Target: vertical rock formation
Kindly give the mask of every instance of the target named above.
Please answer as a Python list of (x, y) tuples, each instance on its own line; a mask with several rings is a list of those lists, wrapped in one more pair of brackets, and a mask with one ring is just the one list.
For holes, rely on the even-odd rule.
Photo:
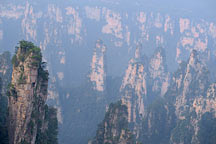
[(189, 144), (187, 143), (196, 144), (203, 144), (207, 143), (214, 144), (215, 142), (215, 134), (216, 126), (215, 128), (216, 110), (216, 84), (214, 83), (211, 84), (209, 79), (210, 75), (207, 67), (204, 62), (201, 61), (199, 53), (196, 51), (192, 51), (188, 61), (181, 63), (178, 69), (174, 74), (169, 88), (164, 97), (160, 97), (148, 106), (145, 110), (145, 114), (141, 125), (142, 127), (139, 133), (138, 138), (141, 142), (151, 144), (159, 143), (162, 144), (172, 143), (177, 144)]
[(127, 109), (127, 108), (124, 104), (123, 106), (121, 101), (118, 102), (114, 104), (110, 104), (109, 108), (102, 123), (100, 124), (99, 124), (96, 136), (94, 140), (88, 143), (93, 144), (108, 144), (106, 143), (113, 144), (135, 144), (135, 141), (131, 132), (129, 131), (128, 127), (127, 114), (128, 116)]
[(128, 121), (131, 122), (136, 122), (138, 118), (139, 121), (140, 119), (141, 118), (136, 116), (144, 115), (144, 105), (146, 104), (147, 100), (147, 92), (148, 72), (148, 67), (147, 63), (148, 59), (145, 57), (144, 57), (142, 62), (141, 59), (139, 55), (139, 48), (137, 48), (135, 54), (135, 58), (132, 58), (129, 62), (129, 64), (124, 77), (123, 80), (120, 90), (123, 96), (122, 100), (125, 105), (126, 103), (128, 110)]
[[(131, 59), (121, 86), (122, 100), (128, 109), (128, 121), (131, 126), (133, 133), (137, 139), (144, 143), (155, 144), (153, 143), (167, 144), (165, 143), (185, 144), (190, 143), (194, 144), (198, 143), (202, 144), (207, 142), (212, 143), (214, 140), (214, 131), (215, 127), (209, 127), (208, 123), (214, 124), (214, 120), (216, 119), (216, 87), (215, 83), (210, 84), (210, 74), (206, 65), (205, 62), (201, 61), (201, 57), (197, 51), (193, 50), (187, 62), (182, 62), (177, 70), (173, 75), (172, 79), (169, 78), (170, 75), (167, 70), (166, 67), (165, 55), (162, 49), (157, 49), (151, 60), (138, 55), (139, 51), (137, 48), (135, 58)], [(209, 130), (211, 134), (207, 134)]]
[(196, 97), (200, 97), (206, 95), (206, 91), (210, 84), (209, 76), (210, 77), (208, 69), (206, 65), (201, 60), (200, 62), (199, 54), (194, 49), (191, 54), (187, 64), (182, 64), (182, 67), (174, 74), (172, 86), (171, 86), (169, 94), (172, 93), (174, 96), (171, 97), (175, 97), (176, 115), (177, 115), (179, 119), (185, 119), (185, 111), (189, 111), (191, 106), (193, 102)]
[(150, 59), (144, 55), (142, 56), (140, 52), (140, 47), (137, 47), (134, 58), (132, 58), (129, 62), (129, 64), (122, 82), (121, 88), (120, 89), (122, 97), (122, 102), (127, 106), (128, 112), (128, 121), (132, 127), (133, 132), (136, 136), (136, 138), (140, 137), (142, 134), (141, 135), (142, 129), (142, 122), (144, 118), (145, 115), (149, 115), (146, 113), (148, 106), (158, 98), (163, 97), (166, 92), (169, 85), (169, 73), (167, 72), (165, 52), (162, 48), (158, 48)]
[(152, 87), (151, 90), (153, 92), (152, 96), (156, 95), (159, 96), (164, 96), (168, 88), (169, 84), (169, 74), (167, 68), (165, 52), (166, 51), (162, 48), (157, 48), (155, 52), (151, 59), (150, 58), (149, 67), (149, 71), (151, 82), (152, 83), (151, 86)]
[(11, 56), (9, 52), (4, 52), (4, 53), (0, 55), (0, 76), (2, 79), (2, 86), (1, 93), (4, 95), (6, 95), (7, 89), (7, 87), (11, 80), (12, 67), (11, 60)]
[(10, 58), (11, 57), (9, 52), (4, 52), (4, 53), (0, 55), (0, 143), (3, 144), (8, 144), (8, 132), (7, 123), (8, 103), (8, 99), (6, 94), (7, 90), (7, 87), (10, 82), (11, 78), (12, 66)]
[(175, 107), (170, 103), (162, 98), (160, 98), (156, 100), (147, 108), (146, 113), (146, 114), (143, 119), (141, 133), (140, 131), (139, 140), (143, 142), (141, 143), (154, 144), (165, 144), (169, 143), (171, 132), (175, 126), (176, 122)]
[(128, 121), (131, 122), (135, 122), (140, 121), (143, 117), (145, 113), (145, 107), (152, 102), (155, 98), (160, 97), (162, 97), (165, 93), (166, 92), (169, 85), (169, 75), (167, 71), (166, 63), (165, 54), (164, 50), (162, 48), (158, 48), (155, 52), (151, 59), (149, 59), (145, 56), (140, 56), (139, 46), (136, 50), (135, 54), (135, 58), (132, 58), (129, 62), (129, 64), (124, 77), (123, 80), (121, 88), (122, 96), (123, 96), (122, 101), (127, 105), (128, 109)]
[(170, 139), (172, 143), (200, 143), (198, 135), (200, 128), (199, 123), (203, 115), (208, 112), (212, 113), (215, 117), (216, 110), (215, 103), (215, 89), (215, 84), (210, 84), (210, 74), (207, 67), (205, 63), (200, 60), (200, 56), (197, 51), (193, 50), (191, 54), (189, 59), (187, 63), (183, 63), (176, 73), (174, 74), (173, 81), (171, 85), (170, 89), (167, 94), (167, 96), (170, 100), (174, 102), (175, 110), (176, 115), (178, 119), (175, 129), (173, 131)]
[(106, 47), (103, 43), (102, 40), (97, 40), (93, 55), (91, 65), (91, 71), (89, 76), (90, 80), (91, 81), (93, 85), (93, 89), (97, 91), (102, 92), (105, 90), (106, 76), (106, 65), (105, 61), (106, 57)]
[(30, 143), (33, 144), (37, 143), (38, 139), (47, 139), (46, 134), (49, 127), (47, 126), (46, 115), (48, 109), (45, 103), (47, 98), (48, 76), (48, 71), (45, 70), (45, 63), (42, 62), (42, 56), (40, 48), (36, 47), (33, 43), (25, 41), (20, 41), (19, 46), (16, 50), (16, 54), (14, 56), (12, 60), (13, 66), (12, 78), (8, 93), (9, 97), (9, 143), (12, 144)]

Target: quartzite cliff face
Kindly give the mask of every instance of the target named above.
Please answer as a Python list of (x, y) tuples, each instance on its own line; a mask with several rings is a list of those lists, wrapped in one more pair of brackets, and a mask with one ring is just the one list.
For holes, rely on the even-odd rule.
[[(215, 83), (210, 83), (210, 74), (207, 66), (202, 60), (199, 53), (196, 51), (192, 51), (192, 52), (187, 63), (182, 63), (181, 67), (178, 70), (174, 75), (172, 84), (167, 94), (168, 99), (174, 102), (175, 112), (178, 120), (175, 128), (172, 134), (170, 139), (171, 143), (204, 143), (199, 139), (203, 139), (205, 136), (199, 134), (202, 129), (201, 128), (200, 122), (203, 116), (210, 112), (213, 115), (212, 120), (215, 116), (216, 109), (215, 102)], [(206, 119), (206, 122), (210, 122), (208, 121), (211, 119)], [(210, 140), (213, 137), (209, 136)]]
[(102, 40), (97, 40), (93, 55), (91, 65), (91, 71), (89, 76), (91, 83), (92, 81), (93, 89), (97, 91), (102, 92), (105, 90), (106, 85), (106, 46), (104, 45)]
[[(120, 91), (121, 90), (122, 91), (123, 99), (123, 103), (127, 105), (128, 109), (128, 121), (131, 122), (135, 122), (139, 117), (137, 119), (137, 115), (144, 115), (144, 105), (146, 104), (145, 100), (147, 99), (147, 93), (148, 73), (147, 60), (146, 58), (142, 61), (141, 62), (140, 57), (139, 48), (137, 48), (135, 54), (135, 58), (133, 58), (129, 61), (129, 65), (122, 83)], [(134, 96), (136, 95), (137, 97)]]
[[(176, 144), (203, 144), (207, 143), (211, 144), (215, 144), (215, 135), (214, 133), (216, 129), (215, 125), (216, 113), (216, 84), (210, 81), (210, 74), (207, 66), (202, 59), (201, 54), (194, 50), (192, 52), (187, 62), (182, 62), (176, 72), (172, 74), (172, 78), (170, 79), (170, 75), (166, 70), (165, 57), (162, 50), (158, 49), (150, 60), (145, 57), (138, 57), (139, 49), (137, 49), (135, 56), (129, 63), (129, 65), (122, 83), (121, 90), (123, 105), (127, 107), (127, 115), (128, 125), (124, 125), (124, 129), (129, 127), (137, 140), (143, 143), (154, 144), (156, 143), (163, 144), (171, 143)], [(116, 122), (124, 116), (116, 117), (118, 116), (113, 116), (110, 122)], [(104, 137), (101, 127), (99, 127), (97, 137)], [(122, 132), (116, 129), (111, 131), (109, 135), (111, 135)], [(115, 111), (108, 110), (110, 116), (115, 114)], [(104, 128), (110, 128), (104, 124)], [(110, 129), (117, 127), (112, 125)], [(104, 118), (107, 119), (107, 114)]]
[(135, 58), (132, 58), (129, 62), (129, 64), (122, 82), (121, 88), (120, 90), (122, 95), (122, 99), (123, 103), (127, 105), (128, 109), (128, 121), (137, 123), (138, 121), (142, 120), (144, 115), (145, 115), (145, 110), (150, 103), (156, 98), (159, 97), (163, 97), (166, 92), (169, 85), (169, 73), (167, 72), (166, 63), (166, 59), (164, 50), (162, 48), (158, 48), (155, 52), (153, 56), (150, 58), (145, 57), (147, 56), (142, 56), (142, 55), (140, 51), (140, 47), (137, 47), (135, 54)]
[[(142, 127), (141, 135), (139, 136), (140, 140), (144, 143), (159, 143), (164, 144), (168, 143), (181, 144), (189, 144), (187, 143), (196, 144), (203, 144), (207, 143), (212, 144), (215, 142), (214, 135), (215, 129), (214, 124), (216, 109), (215, 100), (216, 91), (215, 87), (215, 83), (211, 83), (209, 78), (210, 74), (206, 65), (201, 59), (200, 54), (194, 50), (191, 54), (187, 62), (182, 62), (177, 71), (173, 75), (170, 86), (167, 91), (167, 92), (163, 98), (157, 100), (150, 105), (147, 110), (143, 120)], [(213, 125), (209, 128), (208, 123)]]
[[(30, 144), (40, 143), (41, 139), (46, 139), (47, 137), (45, 136), (49, 126), (46, 116), (49, 110), (45, 103), (47, 98), (48, 76), (48, 72), (44, 68), (45, 65), (42, 61), (42, 56), (41, 52), (39, 48), (33, 45), (33, 43), (24, 41), (20, 41), (19, 45), (14, 56), (12, 60), (13, 66), (12, 78), (8, 93), (9, 97), (9, 143), (11, 144), (32, 143)], [(53, 114), (55, 115), (55, 111)]]

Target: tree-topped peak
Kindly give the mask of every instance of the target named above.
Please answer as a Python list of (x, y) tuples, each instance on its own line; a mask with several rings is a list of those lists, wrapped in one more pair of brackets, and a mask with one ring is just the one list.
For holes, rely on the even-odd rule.
[(41, 49), (33, 44), (34, 43), (27, 41), (24, 40), (20, 41), (16, 47), (16, 49), (15, 54), (12, 59), (12, 62), (15, 67), (19, 65), (19, 62), (23, 62), (25, 61), (27, 57), (31, 56), (32, 62), (33, 65), (38, 66), (41, 64), (42, 60), (42, 56)]
[(39, 54), (40, 56), (41, 52), (40, 48), (36, 46), (31, 42), (23, 40), (21, 40), (18, 44), (20, 45), (16, 46), (16, 51), (15, 51), (17, 55), (18, 51), (23, 54), (26, 53), (34, 52), (32, 53), (37, 54)]

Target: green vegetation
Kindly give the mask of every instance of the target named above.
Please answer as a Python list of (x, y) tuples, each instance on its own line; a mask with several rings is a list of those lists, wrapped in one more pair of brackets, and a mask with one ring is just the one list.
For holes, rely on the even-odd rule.
[(19, 63), (17, 59), (17, 56), (15, 54), (12, 59), (12, 63), (16, 68), (19, 64)]
[(53, 108), (54, 107), (49, 107), (48, 111), (46, 111), (45, 119), (48, 121), (48, 128), (47, 132), (48, 138), (48, 143), (46, 144), (57, 144), (58, 142), (57, 135), (58, 137), (58, 126), (57, 113), (57, 109)]
[(147, 108), (146, 115), (144, 118), (142, 125), (142, 134), (141, 138), (143, 143), (156, 144), (165, 144), (169, 143), (169, 139), (171, 134), (172, 129), (175, 127), (175, 119), (176, 121), (175, 110), (174, 108), (170, 103), (166, 102), (163, 98), (159, 98), (156, 100)]
[(28, 124), (28, 128), (30, 129), (30, 133), (33, 134), (34, 126), (35, 128), (35, 124), (31, 119), (30, 122)]
[(23, 40), (19, 42), (19, 46), (16, 46), (16, 49), (15, 54), (12, 59), (12, 64), (16, 67), (18, 66), (20, 62), (24, 62), (29, 55), (31, 55), (32, 62), (31, 65), (36, 67), (40, 66), (40, 65), (42, 61), (42, 56), (40, 48), (36, 46), (31, 42), (30, 42)]
[(48, 71), (44, 70), (45, 69), (40, 68), (38, 72), (39, 72), (39, 75), (43, 80), (48, 81), (49, 75)]
[(174, 142), (179, 143), (191, 143), (192, 137), (194, 133), (194, 129), (193, 126), (192, 126), (189, 118), (184, 119), (186, 120), (178, 120), (176, 127), (173, 129), (172, 134), (172, 138)]
[[(7, 111), (7, 98), (3, 96), (2, 97), (1, 90), (0, 93), (0, 107), (1, 105), (0, 112), (0, 144), (8, 144), (8, 131), (6, 123)], [(0, 76), (0, 90), (2, 89), (2, 80)]]
[[(103, 122), (98, 125), (98, 128), (96, 136), (93, 142), (95, 144), (106, 144), (107, 142), (116, 144), (121, 142), (122, 140), (126, 142), (126, 144), (134, 144), (135, 142), (133, 134), (132, 134), (128, 128), (127, 113), (127, 108), (124, 104), (123, 106), (121, 101), (118, 101), (118, 102), (114, 104), (112, 103), (110, 104), (108, 112), (107, 112), (103, 121)], [(116, 131), (116, 135), (113, 134), (113, 130), (115, 129)], [(121, 135), (122, 133), (123, 130), (125, 132), (123, 136)]]
[(7, 95), (8, 96), (12, 96), (17, 99), (18, 96), (17, 93), (16, 89), (14, 85), (10, 83), (8, 86)]
[(22, 140), (20, 144), (30, 144), (24, 140)]
[(41, 121), (38, 121), (38, 130), (36, 140), (36, 144), (58, 144), (58, 137), (57, 139), (58, 133), (58, 128), (57, 113), (56, 109), (52, 107), (47, 107), (49, 106), (45, 105), (45, 120), (44, 122), (48, 124), (48, 127), (43, 133), (42, 128), (43, 125)]
[(11, 62), (10, 58), (11, 58), (10, 52), (7, 51), (1, 54), (0, 55), (0, 68), (4, 68), (2, 69), (6, 70), (6, 73), (4, 73), (0, 72), (0, 144), (8, 144), (9, 142), (8, 131), (8, 127), (7, 123), (8, 123), (7, 119), (8, 113), (8, 104), (7, 89), (8, 91), (9, 87), (7, 87), (11, 80), (12, 65)]
[(23, 72), (22, 72), (19, 78), (18, 83), (21, 84), (25, 84), (26, 82), (26, 75), (25, 77)]
[[(36, 144), (57, 144), (58, 142), (57, 136), (58, 134), (58, 129), (57, 114), (56, 109), (52, 108), (50, 108), (46, 105), (43, 104), (45, 103), (42, 99), (40, 95), (39, 96), (36, 92), (34, 93), (33, 110), (31, 116), (30, 122), (28, 124), (28, 129), (25, 133), (32, 135), (34, 131), (34, 129), (37, 130), (36, 140)], [(45, 86), (47, 83), (49, 74), (47, 70), (45, 70), (46, 66), (46, 62), (42, 62), (42, 56), (40, 48), (39, 48), (32, 43), (23, 40), (19, 42), (19, 46), (16, 47), (16, 53), (12, 59), (12, 62), (14, 66), (18, 68), (20, 75), (19, 74), (18, 84), (25, 84), (26, 82), (25, 69), (26, 68), (23, 62), (27, 61), (28, 59), (27, 63), (29, 68), (37, 68), (38, 72), (38, 82), (36, 86), (34, 86), (34, 90), (35, 92), (40, 87), (40, 91), (45, 94), (47, 93), (47, 87)], [(16, 98), (17, 98), (17, 93), (14, 85), (10, 84), (8, 88), (8, 96), (12, 96)], [(45, 118), (41, 117), (40, 114), (45, 114)], [(22, 143), (26, 143), (26, 141), (22, 141)]]
[[(30, 62), (29, 67), (38, 67), (39, 77), (43, 78), (42, 79), (47, 81), (48, 79), (49, 73), (45, 70), (46, 64), (45, 62), (42, 62), (42, 54), (40, 48), (36, 46), (31, 42), (25, 41), (23, 40), (19, 42), (19, 46), (16, 46), (16, 50), (15, 54), (12, 59), (12, 63), (15, 67), (19, 66), (20, 62), (24, 62), (30, 55), (31, 63)], [(19, 84), (25, 84), (26, 82), (26, 77), (24, 75), (24, 66), (22, 65), (20, 65), (21, 74), (19, 80), (18, 79)]]
[[(33, 68), (38, 70), (38, 74), (36, 86), (34, 87), (35, 83), (32, 83), (34, 90), (33, 111), (32, 110), (30, 121), (27, 126), (26, 136), (32, 136), (36, 129), (37, 134), (36, 141), (37, 144), (58, 144), (57, 134), (58, 136), (58, 129), (57, 114), (56, 109), (48, 107), (40, 94), (37, 93), (39, 87), (42, 93), (47, 94), (47, 83), (49, 74), (47, 70), (45, 70), (46, 66), (46, 62), (42, 62), (42, 57), (41, 50), (31, 42), (24, 41), (20, 41), (18, 46), (16, 47), (16, 51), (11, 61), (16, 71), (17, 69), (18, 77), (17, 82), (14, 84), (10, 83), (11, 79), (11, 73), (9, 74), (9, 81), (4, 78), (3, 83), (1, 78), (1, 72), (0, 75), (0, 106), (1, 104), (0, 112), (1, 116), (0, 117), (0, 144), (8, 144), (8, 129), (7, 125), (8, 109), (7, 102), (8, 104), (8, 96), (14, 103), (18, 97), (16, 85), (17, 86), (21, 84), (26, 84), (26, 78), (27, 80), (26, 73), (26, 68)], [(5, 57), (8, 58), (7, 60), (3, 59), (0, 54), (0, 66), (5, 65), (10, 68), (6, 63), (10, 63), (10, 57), (8, 53)], [(26, 139), (24, 137), (20, 144), (26, 144), (30, 142)], [(7, 96), (2, 97), (2, 89)], [(2, 83), (9, 85), (2, 87)], [(42, 115), (45, 114), (45, 119)], [(11, 67), (11, 71), (12, 73), (12, 64)], [(14, 97), (14, 102), (13, 100)]]

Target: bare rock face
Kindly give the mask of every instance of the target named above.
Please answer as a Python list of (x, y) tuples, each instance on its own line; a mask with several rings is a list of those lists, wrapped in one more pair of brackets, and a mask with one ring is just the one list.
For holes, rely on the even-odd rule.
[(193, 108), (194, 108), (196, 113), (199, 118), (201, 118), (202, 115), (207, 112), (212, 112), (210, 111), (214, 112), (214, 116), (216, 117), (216, 83), (214, 83), (210, 85), (207, 91), (205, 96), (200, 97), (196, 98), (195, 99), (193, 102)]
[(97, 91), (102, 92), (105, 90), (106, 74), (106, 67), (105, 63), (106, 47), (101, 40), (97, 40), (93, 55), (91, 65), (91, 71), (89, 76), (90, 80), (91, 81), (93, 85), (93, 89)]
[[(216, 117), (216, 84), (210, 82), (210, 74), (207, 65), (202, 59), (197, 51), (193, 50), (187, 62), (182, 62), (177, 71), (173, 75), (171, 80), (166, 67), (165, 57), (162, 50), (158, 49), (152, 57), (151, 59), (140, 57), (137, 50), (134, 58), (130, 60), (129, 65), (122, 83), (121, 89), (122, 97), (122, 102), (128, 107), (128, 121), (130, 125), (132, 125), (131, 129), (136, 138), (137, 139), (144, 143), (159, 143), (164, 144), (168, 143), (181, 144), (185, 144), (190, 143), (195, 144), (199, 143), (201, 144), (206, 142), (211, 143), (215, 141), (211, 129), (208, 135), (209, 128), (213, 129), (216, 127), (208, 127), (208, 122), (213, 124)], [(210, 138), (205, 138), (207, 134)]]
[(158, 48), (150, 59), (145, 56), (141, 56), (140, 51), (140, 47), (137, 47), (135, 54), (135, 57), (130, 60), (124, 77), (122, 83), (120, 91), (122, 92), (122, 99), (123, 103), (127, 105), (128, 109), (128, 121), (131, 122), (136, 122), (141, 120), (145, 114), (145, 109), (149, 103), (155, 99), (157, 97), (163, 97), (167, 90), (169, 85), (169, 73), (167, 72), (166, 63), (165, 53), (162, 48)]
[(166, 93), (169, 86), (170, 78), (169, 79), (170, 75), (168, 72), (167, 68), (165, 52), (163, 48), (157, 48), (154, 54), (151, 58), (149, 64), (149, 71), (151, 82), (152, 83), (151, 90), (153, 93), (153, 95), (157, 95), (163, 97), (165, 93)]
[(197, 51), (192, 51), (190, 56), (187, 62), (182, 62), (177, 71), (173, 75), (170, 85), (166, 93), (163, 97), (159, 97), (155, 100), (145, 109), (145, 113), (141, 126), (142, 127), (137, 136), (140, 141), (144, 143), (155, 144), (153, 143), (167, 144), (165, 143), (182, 144), (203, 144), (208, 143), (212, 144), (215, 143), (215, 131), (214, 122), (216, 118), (216, 87), (215, 83), (210, 83), (210, 75), (207, 67), (204, 61), (201, 60), (200, 55)]
[(161, 48), (157, 48), (155, 52), (151, 58), (141, 54), (141, 48), (142, 47), (138, 46), (135, 52), (135, 57), (130, 60), (120, 89), (122, 97), (122, 102), (127, 106), (128, 114), (128, 121), (130, 124), (134, 135), (138, 138), (142, 136), (142, 122), (146, 115), (148, 115), (146, 112), (149, 105), (157, 99), (162, 98), (167, 91), (169, 85), (170, 79), (170, 75), (167, 70), (166, 63), (165, 51)]
[(45, 127), (43, 128), (44, 121), (45, 115), (45, 103), (47, 98), (48, 76), (48, 72), (44, 69), (44, 65), (42, 62), (42, 56), (39, 48), (33, 45), (32, 43), (24, 41), (20, 41), (20, 45), (17, 49), (12, 61), (13, 63), (12, 81), (11, 82), (8, 94), (9, 96), (9, 138), (10, 136), (9, 142), (10, 144), (29, 143), (34, 144), (36, 140), (37, 132), (42, 128), (45, 132)]
[(118, 102), (114, 104), (110, 104), (109, 108), (107, 112), (103, 121), (98, 127), (97, 133), (95, 139), (92, 141), (88, 143), (92, 144), (108, 144), (106, 143), (113, 144), (135, 144), (135, 141), (132, 134), (129, 130), (128, 127), (127, 114), (127, 108), (125, 105), (124, 106), (120, 100), (119, 102)]
[[(191, 144), (200, 143), (204, 143), (199, 140), (206, 136), (200, 135), (201, 127), (200, 123), (203, 117), (208, 113), (212, 114), (214, 119), (216, 113), (216, 109), (215, 104), (216, 101), (215, 96), (216, 94), (215, 83), (210, 84), (210, 75), (206, 64), (202, 61), (198, 52), (194, 50), (191, 54), (187, 63), (182, 63), (177, 71), (173, 76), (171, 85), (165, 97), (171, 101), (169, 102), (174, 103), (176, 117), (177, 117), (176, 125), (172, 132), (170, 139), (170, 143), (193, 143)], [(205, 122), (211, 119), (206, 119)]]
[(122, 83), (120, 90), (121, 91), (123, 96), (122, 101), (126, 106), (127, 104), (128, 112), (128, 122), (136, 122), (136, 120), (140, 118), (139, 117), (137, 118), (137, 115), (144, 115), (144, 106), (146, 102), (145, 102), (147, 99), (147, 92), (148, 74), (148, 70), (147, 63), (148, 59), (145, 57), (142, 63), (140, 60), (139, 52), (139, 48), (137, 48), (135, 54), (135, 58), (132, 58), (129, 62), (129, 64), (124, 77)]
[(185, 117), (183, 113), (186, 111), (190, 110), (190, 106), (191, 106), (195, 98), (200, 97), (206, 95), (206, 91), (208, 88), (210, 83), (209, 78), (210, 76), (206, 65), (201, 60), (200, 62), (199, 53), (198, 55), (197, 51), (192, 51), (192, 52), (189, 59), (187, 63), (184, 67), (183, 69), (183, 73), (179, 73), (177, 77), (174, 77), (173, 80), (177, 89), (178, 93), (176, 93), (177, 95), (175, 102), (176, 110), (176, 114), (180, 119), (184, 119)]

